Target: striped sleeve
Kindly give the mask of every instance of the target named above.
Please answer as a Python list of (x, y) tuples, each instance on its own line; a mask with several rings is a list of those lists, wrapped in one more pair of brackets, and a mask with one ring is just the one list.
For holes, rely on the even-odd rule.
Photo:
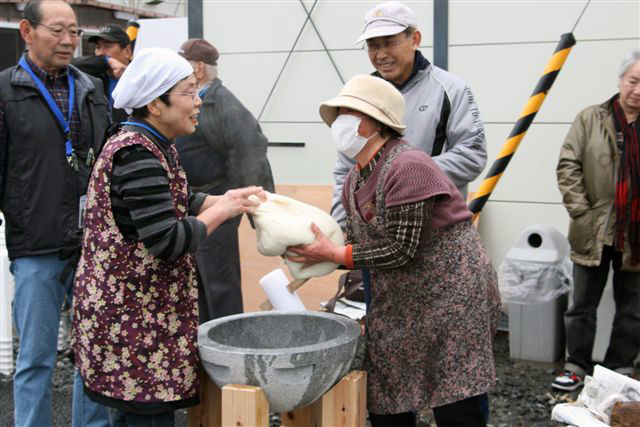
[(401, 267), (411, 262), (416, 256), (426, 228), (429, 226), (433, 207), (434, 199), (430, 198), (418, 202), (387, 208), (385, 222), (385, 237), (381, 239), (372, 245), (352, 244), (352, 260), (354, 268), (369, 267), (383, 269), (389, 269)]
[[(152, 255), (164, 260), (175, 259), (188, 252), (194, 252), (206, 238), (206, 225), (191, 215), (178, 221), (175, 213), (167, 175), (160, 161), (150, 152), (140, 145), (134, 145), (118, 150), (113, 161), (111, 196), (112, 207), (117, 226), (127, 239), (141, 241)], [(194, 203), (193, 195), (189, 201)]]

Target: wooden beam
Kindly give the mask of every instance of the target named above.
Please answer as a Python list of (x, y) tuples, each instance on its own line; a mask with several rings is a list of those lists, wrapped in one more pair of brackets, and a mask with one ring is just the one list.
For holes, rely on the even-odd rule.
[(194, 407), (188, 408), (187, 413), (187, 427), (222, 427), (222, 392), (218, 386), (209, 378), (204, 369), (200, 366), (199, 375), (200, 384), (199, 388), (200, 404)]
[(222, 406), (224, 410), (222, 414), (222, 427), (269, 427), (269, 405), (264, 393), (259, 387), (230, 384), (223, 387), (222, 392)]
[(330, 390), (314, 403), (299, 409), (281, 414), (282, 427), (364, 427), (366, 423), (366, 371), (352, 371), (344, 377)]

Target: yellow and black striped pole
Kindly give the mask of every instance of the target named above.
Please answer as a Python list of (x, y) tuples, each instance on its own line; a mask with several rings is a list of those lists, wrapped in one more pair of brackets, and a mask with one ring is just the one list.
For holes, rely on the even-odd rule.
[(572, 48), (576, 43), (573, 33), (566, 33), (561, 36), (561, 40), (556, 48), (534, 90), (497, 157), (479, 188), (475, 193), (469, 205), (470, 211), (476, 216), (481, 211), (514, 154), (545, 99)]

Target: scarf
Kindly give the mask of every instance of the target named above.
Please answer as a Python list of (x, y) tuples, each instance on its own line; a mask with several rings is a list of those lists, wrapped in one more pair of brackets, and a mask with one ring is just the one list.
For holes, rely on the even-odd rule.
[(625, 232), (628, 228), (629, 245), (631, 249), (631, 264), (640, 264), (640, 158), (639, 141), (640, 123), (633, 127), (627, 121), (619, 101), (619, 96), (613, 102), (613, 110), (616, 128), (623, 136), (623, 144), (621, 158), (615, 190), (615, 199), (614, 206), (616, 213), (615, 233), (614, 244), (617, 251), (624, 251)]

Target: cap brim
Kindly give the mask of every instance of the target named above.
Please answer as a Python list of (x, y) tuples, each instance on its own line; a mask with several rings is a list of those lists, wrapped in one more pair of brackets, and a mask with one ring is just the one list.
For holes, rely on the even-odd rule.
[(97, 40), (101, 39), (112, 42), (118, 42), (121, 40), (117, 38), (110, 35), (102, 34), (98, 34), (100, 35), (95, 35), (88, 38), (89, 43), (93, 43), (97, 42)]
[(371, 104), (352, 96), (338, 96), (338, 97), (331, 99), (320, 104), (319, 113), (323, 121), (330, 127), (337, 117), (339, 107), (346, 107), (360, 112), (388, 126), (402, 134), (404, 131), (406, 126), (402, 125), (396, 125), (390, 122), (388, 118), (383, 116), (378, 109), (372, 106)]
[(405, 30), (408, 27), (399, 24), (393, 23), (389, 23), (389, 25), (383, 25), (370, 28), (366, 28), (362, 35), (357, 39), (355, 43), (360, 43), (366, 40), (377, 37), (389, 36), (398, 34)]

